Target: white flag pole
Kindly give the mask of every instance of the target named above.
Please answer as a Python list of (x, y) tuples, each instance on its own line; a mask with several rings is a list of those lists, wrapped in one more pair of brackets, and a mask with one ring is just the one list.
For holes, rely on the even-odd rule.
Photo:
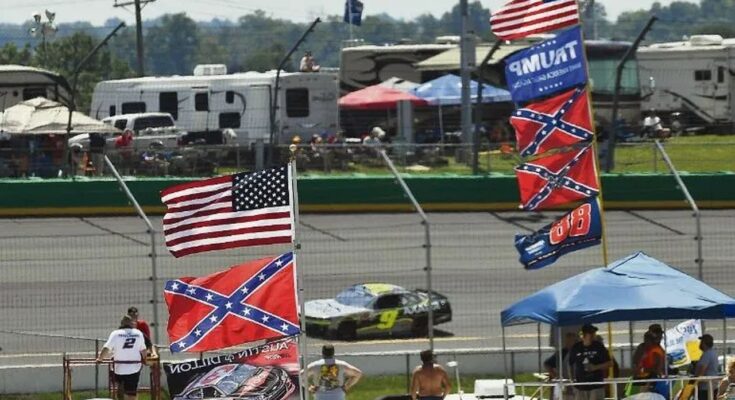
[(296, 271), (296, 282), (298, 303), (300, 334), (298, 339), (299, 349), (299, 360), (300, 370), (299, 374), (300, 392), (300, 398), (304, 399), (308, 398), (306, 380), (306, 339), (305, 308), (304, 309), (305, 298), (303, 286), (303, 274), (301, 266), (297, 263), (297, 254), (301, 248), (299, 232), (298, 226), (299, 222), (299, 207), (297, 181), (297, 173), (295, 153), (297, 149), (296, 145), (292, 145), (288, 147), (291, 154), (290, 161), (288, 164), (290, 201), (292, 209), (292, 244), (293, 260)]

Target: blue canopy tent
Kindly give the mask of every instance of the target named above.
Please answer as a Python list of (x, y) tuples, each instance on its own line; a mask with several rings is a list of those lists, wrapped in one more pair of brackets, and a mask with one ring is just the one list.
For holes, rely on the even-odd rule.
[[(440, 134), (443, 136), (444, 131), (443, 126), (443, 119), (442, 106), (461, 104), (461, 98), (462, 82), (458, 75), (448, 74), (424, 83), (410, 90), (409, 92), (427, 101), (431, 105), (438, 105)], [(485, 84), (484, 83), (483, 86), (480, 100), (484, 103), (505, 102), (511, 101), (511, 96), (509, 91)], [(477, 102), (478, 82), (470, 81), (470, 90), (472, 102)]]
[(551, 324), (559, 328), (558, 338), (561, 342), (561, 326), (606, 322), (683, 319), (723, 319), (735, 315), (735, 299), (680, 271), (639, 251), (614, 262), (604, 268), (593, 269), (553, 284), (515, 303), (501, 312), (501, 323), (503, 330), (503, 346), (505, 350), (505, 327), (535, 322)]

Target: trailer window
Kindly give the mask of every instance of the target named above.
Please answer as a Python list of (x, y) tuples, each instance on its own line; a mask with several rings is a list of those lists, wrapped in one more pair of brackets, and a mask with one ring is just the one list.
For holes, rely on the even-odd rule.
[(228, 112), (224, 113), (219, 113), (219, 128), (223, 129), (226, 128), (240, 128), (241, 124), (241, 118), (240, 113), (236, 112)]
[(128, 102), (126, 103), (122, 103), (121, 107), (122, 111), (122, 114), (143, 113), (147, 112), (146, 111), (146, 102)]
[(23, 100), (29, 100), (38, 97), (46, 97), (47, 95), (47, 91), (45, 87), (38, 87), (34, 88), (29, 88), (23, 89)]
[(227, 104), (231, 104), (234, 103), (234, 91), (226, 91), (225, 95), (225, 100)]
[(109, 111), (108, 116), (115, 116), (116, 114), (116, 107), (115, 105), (111, 105), (110, 107), (109, 105)]
[(178, 99), (177, 92), (160, 92), (159, 95), (159, 111), (169, 113), (176, 121), (178, 118)]
[(309, 93), (308, 89), (286, 89), (286, 112), (288, 117), (309, 117)]
[(694, 77), (695, 81), (709, 81), (712, 79), (712, 75), (711, 70), (695, 70), (694, 73)]
[(208, 93), (196, 93), (195, 96), (195, 111), (209, 111), (208, 98)]
[(719, 66), (717, 72), (717, 82), (720, 83), (724, 83), (725, 79), (725, 68), (721, 66)]

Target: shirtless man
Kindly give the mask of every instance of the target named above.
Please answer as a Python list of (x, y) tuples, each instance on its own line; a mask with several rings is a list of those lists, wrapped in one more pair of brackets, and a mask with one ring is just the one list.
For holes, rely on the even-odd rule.
[(431, 350), (425, 350), (420, 353), (422, 364), (415, 369), (412, 377), (411, 394), (412, 400), (442, 400), (451, 391), (451, 384), (447, 372), (438, 364), (434, 364), (434, 356)]

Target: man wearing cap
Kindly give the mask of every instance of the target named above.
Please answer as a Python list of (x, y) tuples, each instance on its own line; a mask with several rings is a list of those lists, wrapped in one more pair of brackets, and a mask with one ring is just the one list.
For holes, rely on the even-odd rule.
[(600, 382), (600, 384), (575, 386), (574, 389), (575, 400), (604, 400), (605, 396), (604, 386), (602, 383), (604, 379), (604, 372), (610, 367), (611, 363), (610, 357), (608, 351), (602, 343), (595, 340), (597, 328), (590, 324), (586, 324), (581, 327), (582, 340), (574, 345), (569, 352), (569, 362), (573, 380), (579, 383), (587, 383)]
[[(700, 349), (704, 352), (696, 364), (695, 376), (700, 377), (713, 377), (718, 375), (718, 357), (714, 350), (714, 342), (713, 337), (709, 334), (703, 334), (700, 338)], [(698, 398), (701, 400), (710, 400), (717, 397), (717, 387), (716, 382), (713, 382), (711, 386), (708, 380), (701, 380), (698, 386)], [(712, 386), (713, 390), (712, 397), (710, 397), (709, 387)]]
[(97, 363), (112, 355), (114, 362), (114, 372), (117, 383), (118, 383), (117, 398), (122, 400), (124, 392), (124, 400), (133, 400), (137, 399), (137, 391), (141, 367), (146, 361), (147, 350), (145, 344), (145, 340), (142, 332), (135, 328), (135, 321), (128, 315), (124, 315), (121, 321), (119, 329), (113, 331), (104, 345), (102, 350), (97, 358)]
[(309, 364), (306, 370), (308, 388), (309, 392), (314, 393), (317, 400), (344, 400), (347, 392), (360, 380), (362, 373), (359, 369), (344, 361), (335, 359), (334, 354), (335, 354), (334, 345), (327, 344), (322, 347), (322, 354), (323, 358)]

